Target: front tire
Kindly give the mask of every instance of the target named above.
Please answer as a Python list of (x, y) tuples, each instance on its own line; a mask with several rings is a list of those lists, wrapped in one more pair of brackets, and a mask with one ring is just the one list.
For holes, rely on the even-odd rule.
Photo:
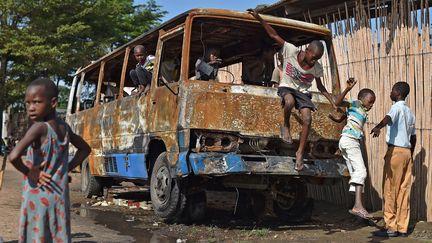
[(185, 195), (181, 192), (181, 188), (180, 181), (171, 177), (170, 168), (166, 154), (166, 152), (162, 152), (158, 157), (153, 167), (150, 183), (150, 194), (155, 214), (159, 217), (166, 222), (178, 221), (179, 217), (182, 213), (185, 207), (186, 201)]
[(88, 160), (85, 160), (82, 165), (81, 174), (81, 190), (83, 194), (86, 198), (90, 198), (93, 196), (102, 196), (103, 192), (103, 186), (100, 179), (92, 175), (91, 176)]

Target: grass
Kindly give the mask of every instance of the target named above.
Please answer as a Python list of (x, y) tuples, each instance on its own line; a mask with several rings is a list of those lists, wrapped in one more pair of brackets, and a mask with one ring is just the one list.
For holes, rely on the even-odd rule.
[(269, 235), (270, 231), (269, 229), (265, 228), (262, 229), (252, 230), (253, 234), (258, 237), (264, 237)]

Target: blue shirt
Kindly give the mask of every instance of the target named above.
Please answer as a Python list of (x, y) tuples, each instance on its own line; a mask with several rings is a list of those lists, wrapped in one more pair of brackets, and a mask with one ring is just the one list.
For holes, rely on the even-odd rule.
[(367, 112), (365, 108), (364, 108), (359, 100), (353, 100), (355, 101), (350, 101), (349, 104), (347, 112), (347, 123), (345, 126), (342, 131), (342, 136), (346, 136), (358, 139), (362, 138), (364, 135), (363, 131), (363, 127), (365, 123), (367, 120)]
[(407, 105), (405, 101), (399, 101), (393, 104), (388, 114), (387, 115), (391, 118), (391, 122), (387, 125), (386, 140), (387, 143), (396, 146), (400, 147), (411, 148), (410, 137), (415, 134), (415, 116)]

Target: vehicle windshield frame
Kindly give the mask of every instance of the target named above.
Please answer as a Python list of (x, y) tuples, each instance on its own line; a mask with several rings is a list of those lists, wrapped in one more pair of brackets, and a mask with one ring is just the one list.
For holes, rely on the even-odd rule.
[[(311, 35), (310, 39), (304, 39), (300, 46), (308, 43), (316, 37), (325, 42), (325, 47), (328, 55), (327, 56), (329, 67), (331, 82), (331, 90), (327, 90), (331, 93), (340, 93), (339, 79), (336, 61), (332, 44), (331, 32), (321, 26), (316, 25), (304, 22), (279, 18), (271, 17), (271, 19), (275, 19), (279, 21), (269, 21), (269, 24), (275, 28), (288, 30), (285, 32), (296, 31)], [(189, 25), (185, 32), (185, 37), (187, 48), (184, 52), (186, 56), (183, 63), (184, 67), (184, 80), (187, 82), (203, 81), (201, 80), (196, 80), (192, 79), (190, 74), (193, 67), (192, 65), (196, 62), (190, 62), (194, 55), (191, 55), (192, 48), (196, 48), (193, 43), (193, 29), (197, 23), (197, 20), (212, 21), (231, 21), (229, 22), (237, 21), (255, 27), (260, 26), (264, 32), (264, 30), (256, 20), (238, 16), (222, 16), (214, 15), (196, 14), (189, 17), (186, 21)], [(225, 83), (223, 84), (238, 85), (248, 85), (246, 84), (235, 84)], [(293, 24), (289, 23), (293, 21)], [(298, 44), (298, 42), (293, 44)]]

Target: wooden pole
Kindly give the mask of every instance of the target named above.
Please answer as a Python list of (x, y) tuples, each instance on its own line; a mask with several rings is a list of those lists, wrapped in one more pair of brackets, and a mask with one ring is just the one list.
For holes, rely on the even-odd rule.
[(4, 174), (5, 169), (6, 169), (7, 156), (6, 152), (3, 157), (2, 164), (0, 171), (0, 190), (2, 189)]

